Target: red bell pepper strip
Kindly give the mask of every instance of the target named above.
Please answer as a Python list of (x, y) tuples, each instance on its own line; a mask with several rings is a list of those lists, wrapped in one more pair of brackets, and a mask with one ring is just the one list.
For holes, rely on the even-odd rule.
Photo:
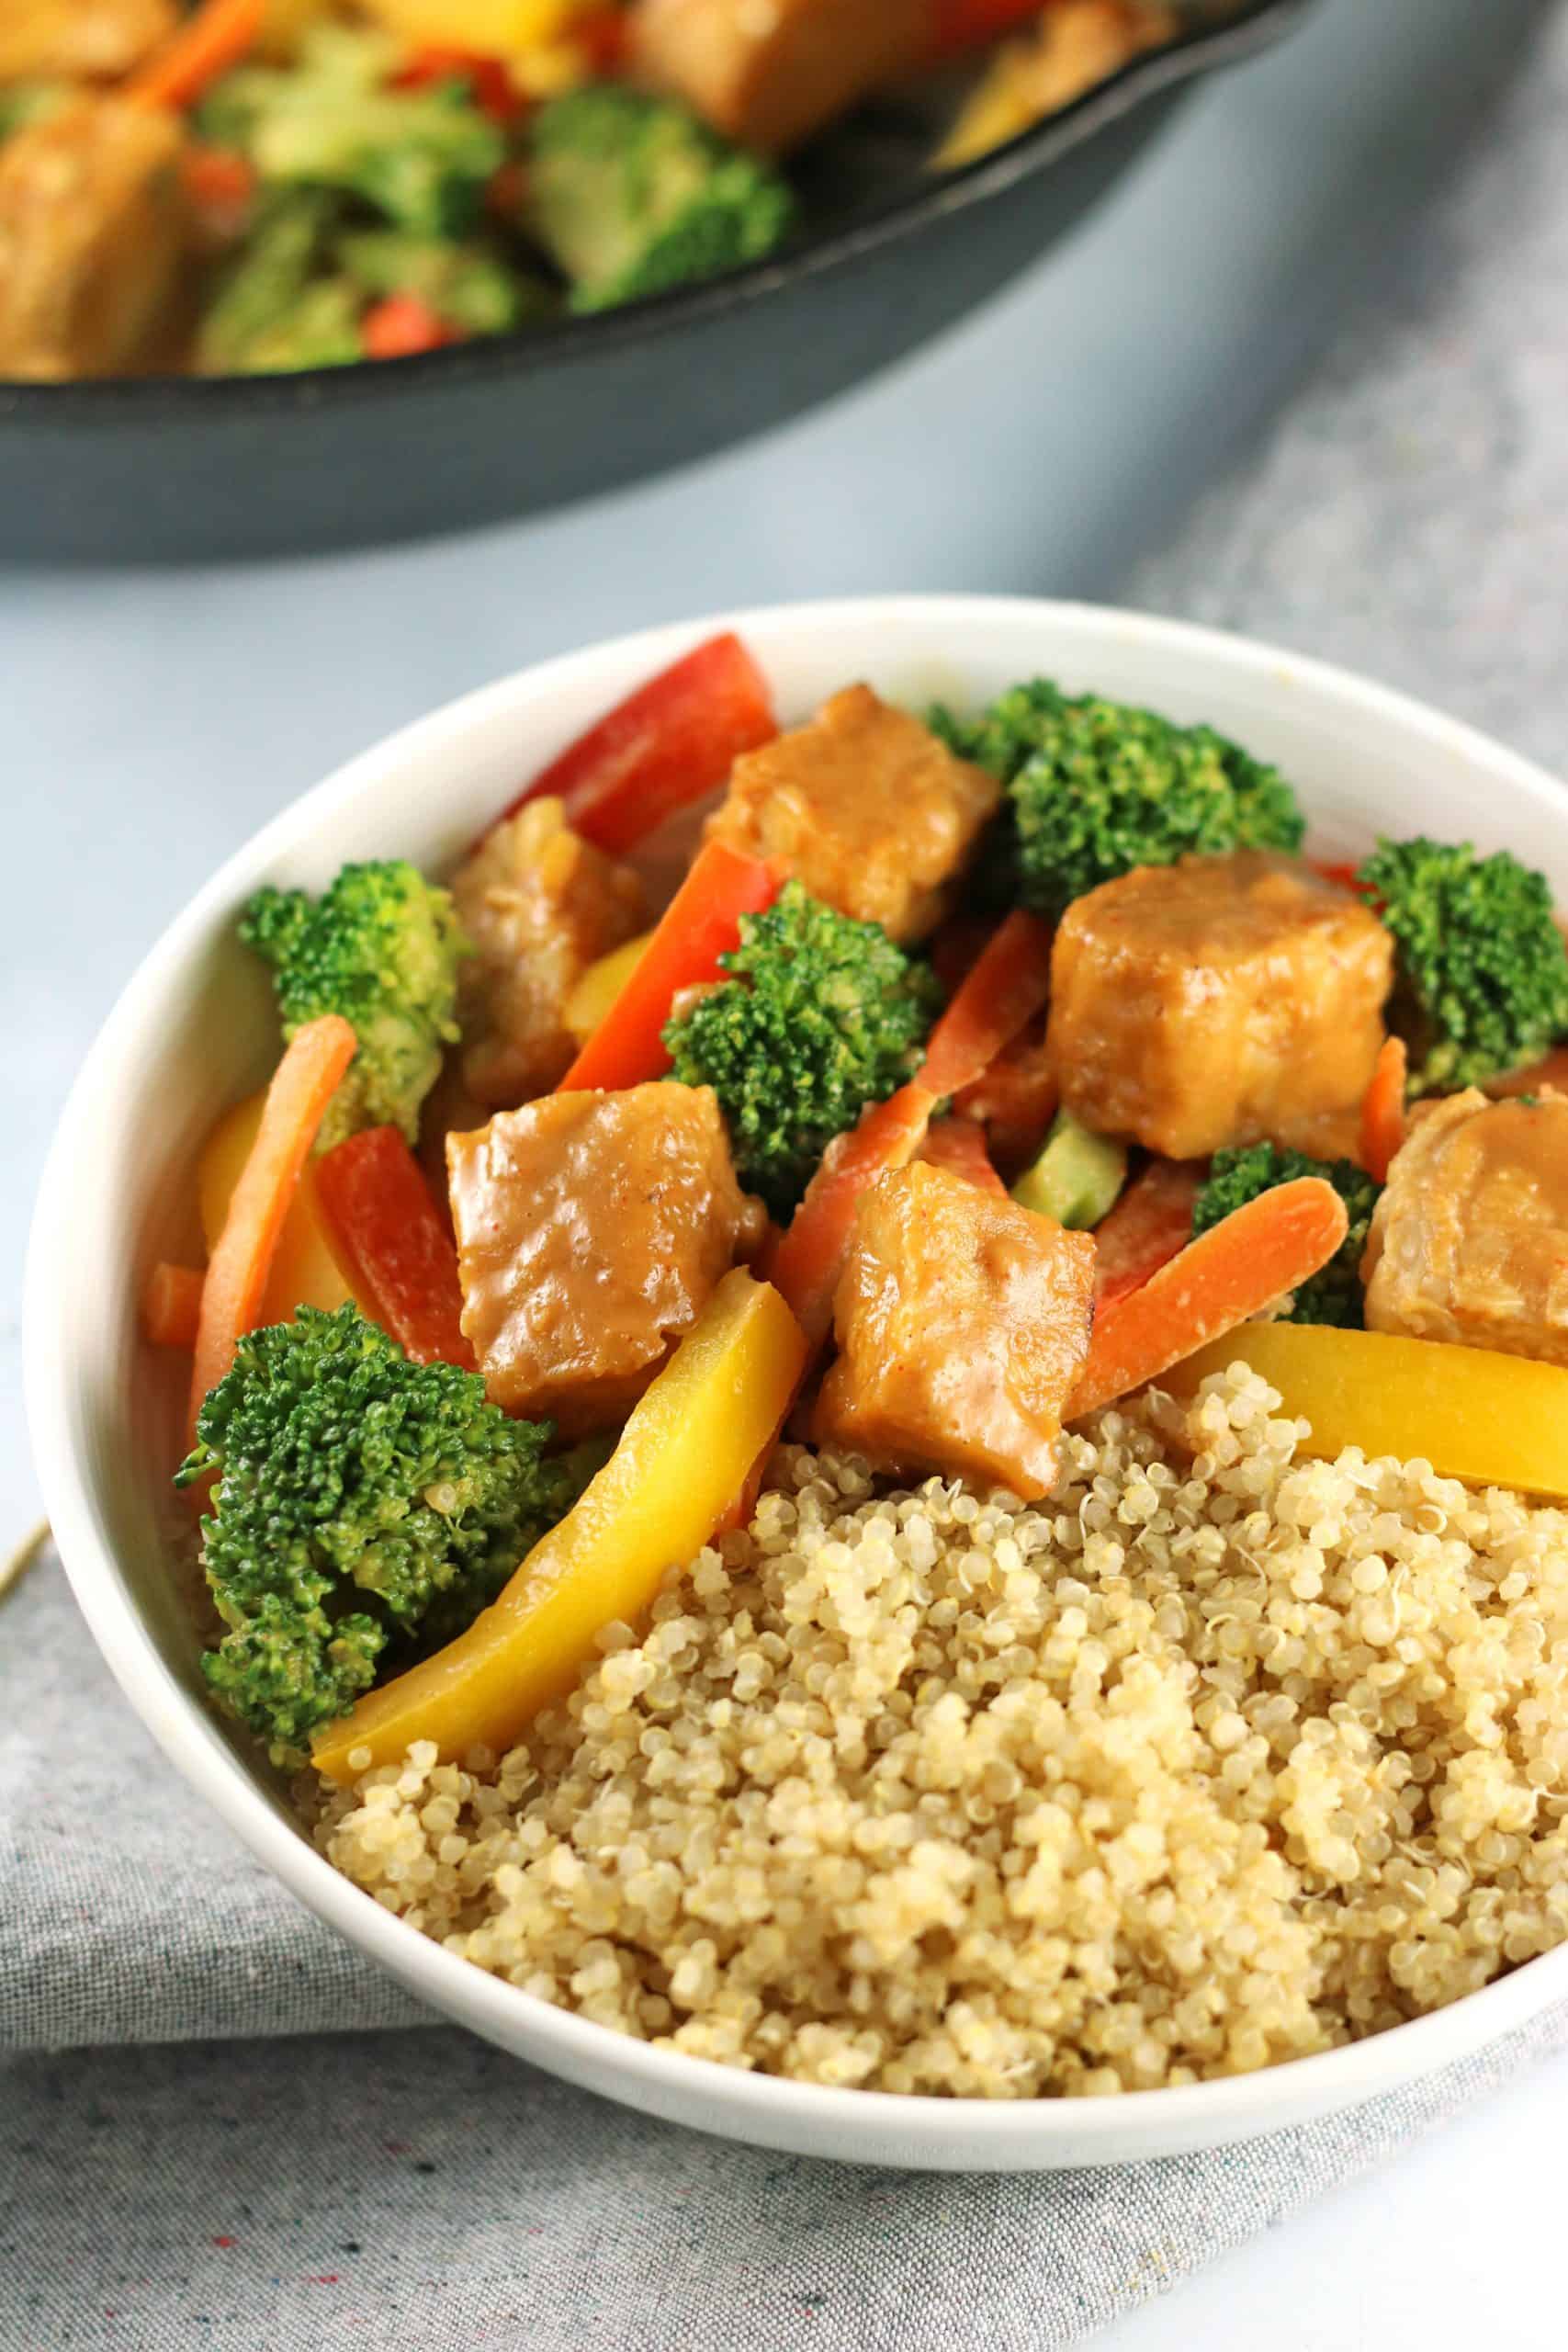
[(413, 1154), (397, 1128), (383, 1126), (355, 1134), (321, 1158), (315, 1168), (317, 1198), (330, 1242), (355, 1295), (366, 1302), (375, 1318), (416, 1363), (446, 1362), (476, 1370), (475, 1351), (461, 1328), (462, 1297), (455, 1249)]
[(204, 1275), (201, 1271), (162, 1261), (152, 1267), (141, 1295), (141, 1316), (144, 1336), (156, 1346), (194, 1350), (199, 1320)]
[(825, 1340), (831, 1324), (834, 1294), (849, 1250), (859, 1198), (882, 1176), (908, 1165), (923, 1146), (938, 1097), (917, 1080), (865, 1111), (855, 1127), (830, 1144), (786, 1231), (768, 1253), (760, 1271), (783, 1295), (807, 1335), (814, 1355)]
[(710, 639), (633, 692), (552, 762), (502, 812), (502, 822), (533, 798), (547, 795), (561, 797), (567, 820), (580, 834), (608, 854), (622, 854), (649, 834), (668, 817), (725, 784), (736, 758), (772, 739), (778, 732), (768, 683), (749, 650), (733, 632)]
[(1158, 1270), (1179, 1253), (1190, 1240), (1195, 1203), (1205, 1175), (1202, 1164), (1155, 1159), (1137, 1177), (1096, 1229), (1095, 1297), (1097, 1306), (1111, 1306), (1142, 1287)]
[(199, 225), (216, 238), (230, 240), (239, 235), (247, 224), (260, 187), (256, 172), (246, 157), (236, 151), (217, 146), (191, 144), (181, 157), (179, 168), (183, 190)]
[(932, 44), (933, 54), (940, 56), (990, 41), (1042, 16), (1046, 0), (934, 0)]
[(629, 40), (629, 17), (624, 8), (613, 6), (582, 19), (570, 28), (570, 41), (582, 60), (590, 78), (607, 78), (615, 74), (625, 60)]
[(1408, 1055), (1404, 1040), (1392, 1035), (1385, 1038), (1360, 1108), (1359, 1154), (1362, 1166), (1380, 1183), (1386, 1182), (1390, 1165), (1404, 1141), (1406, 1130), (1405, 1097), (1408, 1080)]
[(452, 47), (431, 46), (420, 49), (392, 77), (393, 87), (415, 89), (453, 81), (467, 82), (476, 107), (498, 125), (508, 126), (523, 113), (526, 102), (514, 85), (504, 62), (495, 56)]
[(1006, 1197), (1007, 1190), (991, 1159), (983, 1127), (976, 1121), (958, 1115), (935, 1120), (929, 1130), (920, 1158), (987, 1191)]
[(1021, 910), (1010, 914), (987, 943), (933, 1030), (919, 1081), (939, 1097), (954, 1095), (977, 1080), (1045, 1002), (1050, 982), (1052, 931), (1040, 918)]
[(406, 357), (442, 348), (462, 338), (428, 304), (415, 295), (404, 293), (387, 297), (371, 307), (361, 321), (360, 336), (366, 359), (381, 361)]
[(677, 995), (688, 988), (723, 979), (718, 958), (739, 944), (741, 917), (763, 911), (778, 893), (781, 874), (773, 864), (746, 858), (716, 840), (705, 842), (617, 1000), (563, 1078), (557, 1091), (623, 1090), (660, 1077), (671, 1064), (661, 1035)]

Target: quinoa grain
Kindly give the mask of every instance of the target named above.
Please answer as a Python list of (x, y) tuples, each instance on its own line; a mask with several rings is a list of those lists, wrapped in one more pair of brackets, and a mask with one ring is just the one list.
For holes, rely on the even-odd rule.
[(507, 1757), (443, 1764), (430, 1747), (310, 1800), (315, 1838), (335, 1865), (392, 1911), (482, 1968), (613, 2029), (718, 2062), (826, 2084), (965, 2096), (1106, 2095), (1246, 2071), (1351, 2040), (1446, 2003), (1568, 1938), (1568, 1516), (1497, 1490), (1474, 1495), (1420, 1463), (1296, 1460), (1299, 1434), (1261, 1379), (1236, 1365), (1182, 1408), (1154, 1393), (1065, 1437), (1055, 1492), (1038, 1506), (937, 1480), (887, 1496), (856, 1459), (784, 1448), (750, 1527), (671, 1577), (642, 1635), (612, 1627), (578, 1690)]

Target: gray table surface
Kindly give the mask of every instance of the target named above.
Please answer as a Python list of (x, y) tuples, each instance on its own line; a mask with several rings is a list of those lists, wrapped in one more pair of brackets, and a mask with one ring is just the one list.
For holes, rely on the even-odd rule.
[[(93, 1030), (141, 950), (218, 857), (335, 762), (420, 709), (531, 658), (614, 629), (737, 602), (875, 588), (965, 588), (1100, 594), (1220, 621), (1344, 659), (1476, 719), (1558, 768), (1568, 767), (1562, 587), (1568, 548), (1568, 320), (1562, 299), (1568, 261), (1568, 25), (1529, 0), (1330, 0), (1292, 47), (1207, 93), (1069, 249), (956, 335), (834, 409), (682, 477), (547, 522), (411, 549), (242, 571), (0, 576), (0, 777), (14, 873), (40, 878), (16, 895), (1, 967), (0, 1536), (20, 1529), (38, 1509), (17, 1407), (20, 1238), (51, 1118)], [(178, 2098), (175, 2059), (156, 2094)]]

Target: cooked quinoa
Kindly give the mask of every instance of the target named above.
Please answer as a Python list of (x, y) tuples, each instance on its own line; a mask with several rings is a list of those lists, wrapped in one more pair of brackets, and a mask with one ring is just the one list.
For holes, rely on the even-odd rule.
[(610, 2028), (698, 2056), (817, 2083), (970, 2096), (1111, 2093), (1246, 2071), (1360, 2037), (1449, 2002), (1568, 1937), (1568, 1516), (1497, 1489), (1475, 1495), (1416, 1461), (1307, 1461), (1267, 1385), (1237, 1365), (1182, 1408), (1153, 1395), (1064, 1439), (1058, 1486), (1042, 1505), (940, 1481), (880, 1494), (862, 1462), (785, 1448), (752, 1524), (670, 1578), (643, 1638), (616, 1625), (576, 1692), (509, 1755), (441, 1766), (428, 1745), (321, 1800), (314, 1835), (334, 1863), (395, 1913), (482, 1968)]

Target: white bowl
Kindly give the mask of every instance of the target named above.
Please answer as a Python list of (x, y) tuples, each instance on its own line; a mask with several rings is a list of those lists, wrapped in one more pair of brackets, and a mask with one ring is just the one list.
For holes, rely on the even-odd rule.
[[(610, 702), (705, 632), (708, 624), (663, 628), (557, 661), (472, 695), (365, 753), (284, 813), (225, 865), (146, 959), (108, 1020), (74, 1087), (46, 1171), (31, 1243), (25, 1322), (28, 1406), (49, 1513), (82, 1610), (124, 1690), (179, 1770), (289, 1890), (434, 2008), (559, 2075), (664, 2118), (795, 2154), (931, 2169), (1037, 2169), (1147, 2157), (1248, 2137), (1352, 2103), (1461, 2054), (1568, 1995), (1568, 1946), (1433, 2015), (1359, 2043), (1245, 2077), (1097, 2100), (957, 2101), (826, 2088), (752, 2075), (643, 2045), (540, 2002), (430, 1943), (333, 1871), (295, 1827), (267, 1771), (205, 1702), (189, 1612), (170, 1566), (168, 1484), (183, 1399), (182, 1367), (146, 1350), (136, 1329), (138, 1284), (152, 1260), (195, 1247), (190, 1161), (217, 1108), (261, 1081), (277, 1048), (269, 987), (233, 936), (235, 909), (264, 880), (321, 888), (346, 858), (401, 854), (440, 869), (529, 775)], [(1378, 829), (1477, 838), (1544, 866), (1568, 902), (1568, 837), (1550, 777), (1466, 728), (1344, 673), (1218, 634), (1127, 613), (1017, 600), (877, 598), (733, 616), (772, 677), (784, 715), (800, 716), (839, 684), (863, 675), (892, 698), (980, 700), (1036, 672), (1215, 724), (1281, 767), (1302, 791), (1323, 854), (1355, 854)]]

